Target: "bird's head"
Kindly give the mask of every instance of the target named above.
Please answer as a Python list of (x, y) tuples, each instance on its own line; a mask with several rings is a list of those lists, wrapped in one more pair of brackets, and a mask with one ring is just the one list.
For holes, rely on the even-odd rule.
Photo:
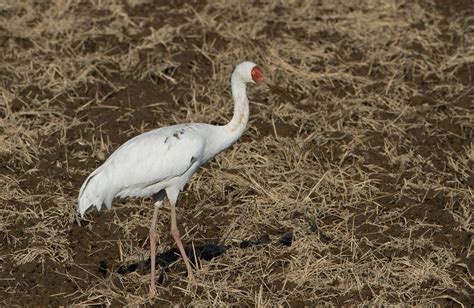
[(254, 83), (259, 84), (264, 82), (264, 77), (263, 72), (255, 63), (246, 61), (237, 65), (234, 72), (243, 82), (248, 83)]

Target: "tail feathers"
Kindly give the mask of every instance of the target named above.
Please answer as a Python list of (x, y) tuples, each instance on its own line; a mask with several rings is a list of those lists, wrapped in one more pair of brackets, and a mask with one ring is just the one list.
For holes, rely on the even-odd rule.
[(79, 214), (83, 217), (85, 213), (90, 207), (95, 206), (99, 212), (104, 203), (110, 209), (113, 196), (110, 199), (110, 192), (108, 180), (104, 179), (103, 166), (101, 166), (92, 173), (83, 183), (79, 193), (77, 210)]

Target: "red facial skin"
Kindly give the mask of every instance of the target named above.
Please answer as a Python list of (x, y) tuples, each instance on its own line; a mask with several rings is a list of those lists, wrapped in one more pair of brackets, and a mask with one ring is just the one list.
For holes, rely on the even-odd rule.
[(255, 83), (259, 84), (264, 82), (264, 76), (262, 70), (257, 66), (256, 66), (252, 69), (251, 74), (252, 78)]

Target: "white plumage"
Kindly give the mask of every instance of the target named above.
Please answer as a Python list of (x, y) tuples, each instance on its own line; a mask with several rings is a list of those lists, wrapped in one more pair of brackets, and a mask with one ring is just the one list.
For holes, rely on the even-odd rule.
[(210, 152), (206, 145), (205, 135), (212, 131), (212, 127), (205, 124), (185, 124), (166, 127), (144, 133), (129, 140), (120, 147), (109, 157), (105, 163), (94, 171), (84, 183), (79, 193), (79, 212), (82, 216), (92, 204), (99, 210), (103, 204), (110, 208), (114, 197), (149, 197), (164, 189), (172, 190), (173, 189), (180, 190), (192, 174), (205, 160), (205, 152)]
[(153, 196), (155, 200), (155, 209), (150, 232), (152, 270), (151, 274), (150, 295), (155, 295), (154, 274), (155, 270), (156, 234), (156, 225), (157, 209), (162, 206), (163, 200), (167, 196), (171, 206), (171, 231), (179, 249), (188, 271), (188, 275), (192, 278), (191, 268), (180, 239), (176, 223), (175, 206), (179, 193), (189, 179), (201, 165), (234, 143), (242, 134), (248, 122), (249, 112), (248, 100), (246, 92), (246, 83), (254, 83), (263, 81), (263, 73), (253, 62), (244, 62), (236, 66), (231, 78), (232, 92), (234, 100), (234, 114), (232, 119), (227, 125), (217, 126), (200, 123), (181, 124), (157, 129), (142, 134), (131, 139), (118, 148), (103, 164), (90, 174), (83, 184), (79, 193), (77, 209), (82, 218), (89, 208), (93, 206), (99, 211), (104, 204), (109, 209), (115, 197), (148, 197)]

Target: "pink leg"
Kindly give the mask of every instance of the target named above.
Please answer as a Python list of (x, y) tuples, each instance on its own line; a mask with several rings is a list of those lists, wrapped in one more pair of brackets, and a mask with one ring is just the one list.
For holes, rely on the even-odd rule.
[(191, 281), (193, 278), (192, 269), (189, 261), (184, 250), (183, 244), (182, 244), (179, 231), (177, 227), (176, 216), (176, 208), (174, 203), (170, 201), (171, 205), (171, 233), (176, 243), (182, 257), (185, 263), (188, 273), (188, 277)]
[(156, 295), (155, 278), (156, 256), (156, 240), (157, 236), (156, 229), (156, 222), (157, 218), (158, 210), (162, 205), (163, 201), (159, 201), (155, 203), (154, 211), (149, 233), (150, 241), (150, 248), (151, 254), (150, 252), (151, 268), (151, 278), (149, 290), (149, 297), (152, 298)]

